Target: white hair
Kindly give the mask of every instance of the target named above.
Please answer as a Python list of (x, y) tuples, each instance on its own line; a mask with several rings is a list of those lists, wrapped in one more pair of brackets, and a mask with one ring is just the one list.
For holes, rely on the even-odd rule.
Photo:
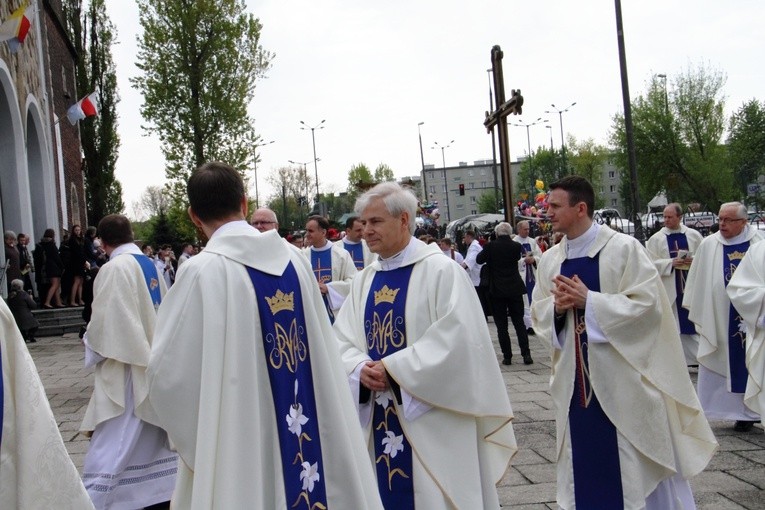
[(737, 217), (740, 218), (748, 218), (748, 213), (745, 205), (740, 202), (735, 201), (731, 202), (723, 203), (720, 207), (719, 213), (720, 211), (721, 213), (723, 209), (731, 207), (736, 207)]
[(23, 290), (24, 286), (24, 282), (19, 279), (15, 279), (11, 281), (11, 289), (15, 291), (18, 291)]
[(382, 199), (383, 202), (389, 214), (393, 216), (399, 216), (405, 212), (409, 214), (409, 231), (413, 234), (415, 230), (415, 219), (417, 211), (417, 199), (411, 191), (394, 182), (383, 182), (375, 186), (360, 196), (356, 201), (354, 209), (357, 214), (361, 214), (370, 204), (373, 199)]
[(510, 236), (513, 234), (513, 229), (511, 225), (507, 222), (500, 222), (495, 226), (494, 231), (497, 236), (505, 235)]

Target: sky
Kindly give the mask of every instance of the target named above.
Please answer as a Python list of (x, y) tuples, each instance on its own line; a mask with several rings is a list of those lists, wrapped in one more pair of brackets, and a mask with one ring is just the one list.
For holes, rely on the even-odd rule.
[[(561, 147), (561, 115), (544, 113), (577, 103), (562, 115), (564, 135), (607, 145), (614, 115), (623, 111), (614, 2), (602, 0), (575, 2), (568, 0), (390, 0), (383, 2), (340, 0), (247, 0), (248, 9), (262, 22), (261, 45), (276, 56), (266, 77), (257, 83), (250, 111), (262, 142), (275, 142), (259, 148), (257, 170), (259, 198), (262, 204), (273, 192), (266, 180), (268, 174), (292, 161), (307, 162), (309, 172), (315, 171), (310, 130), (301, 130), (300, 120), (311, 127), (325, 121), (315, 132), (320, 192), (344, 192), (350, 167), (362, 162), (372, 169), (382, 162), (391, 167), (397, 177), (417, 175), (421, 169), (418, 123), (421, 134), (425, 164), (453, 166), (491, 158), (491, 140), (482, 124), (489, 105), (489, 76), (491, 47), (502, 47), (506, 97), (512, 89), (520, 89), (524, 97), (523, 116), (510, 118), (513, 124), (549, 120), (529, 128), (532, 153), (539, 145)], [(765, 1), (744, 0), (722, 3), (709, 0), (645, 0), (621, 2), (630, 90), (633, 98), (644, 92), (653, 74), (666, 74), (670, 91), (675, 76), (701, 65), (722, 71), (728, 77), (724, 88), (727, 116), (753, 97), (765, 102), (765, 66), (761, 66), (765, 45), (761, 24), (765, 16)], [(127, 215), (146, 187), (164, 183), (164, 162), (157, 139), (146, 136), (139, 110), (143, 99), (128, 80), (140, 72), (135, 65), (140, 28), (137, 5), (132, 1), (107, 2), (107, 10), (117, 29), (119, 43), (113, 48), (121, 100), (118, 109), (121, 144), (116, 175), (122, 184)], [(510, 153), (513, 160), (528, 154), (527, 128), (510, 126)], [(442, 152), (436, 145), (450, 146)]]

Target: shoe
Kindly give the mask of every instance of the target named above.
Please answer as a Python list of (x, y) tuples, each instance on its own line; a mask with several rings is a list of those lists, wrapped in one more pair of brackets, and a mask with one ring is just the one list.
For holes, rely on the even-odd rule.
[(513, 358), (504, 358), (502, 362), (503, 365), (511, 365), (512, 361), (510, 360)]
[(48, 304), (43, 304), (43, 308), (46, 309), (53, 309), (54, 307)]
[(734, 428), (733, 426), (734, 431), (741, 432), (750, 432), (756, 422), (754, 421), (736, 421)]
[(526, 355), (522, 357), (525, 365), (529, 365), (533, 364), (533, 360), (530, 355)]
[(85, 306), (85, 302), (81, 301), (78, 304), (78, 306)]
[(535, 332), (533, 328), (529, 327), (528, 329), (527, 327), (527, 334), (530, 335), (535, 335)]

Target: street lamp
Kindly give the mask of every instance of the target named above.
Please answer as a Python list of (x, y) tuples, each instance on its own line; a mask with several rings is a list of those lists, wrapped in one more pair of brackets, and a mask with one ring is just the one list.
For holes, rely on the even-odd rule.
[(507, 124), (517, 127), (525, 127), (527, 132), (528, 155), (531, 157), (530, 134), (530, 127), (534, 126), (541, 123), (547, 123), (549, 120), (544, 120), (540, 117), (533, 122), (529, 123), (518, 122), (520, 123), (514, 123), (510, 122)]
[(446, 206), (446, 210), (447, 222), (450, 221), (449, 199), (447, 177), (446, 179), (445, 153), (445, 149), (449, 148), (453, 144), (455, 140), (452, 140), (445, 145), (434, 142), (435, 147), (430, 148), (433, 149), (440, 148), (442, 153), (442, 161), (443, 167), (442, 171), (443, 175)]
[(427, 189), (425, 169), (423, 148), (422, 141), (421, 132), (420, 128), (424, 123), (424, 121), (418, 123), (418, 129), (419, 145), (421, 156), (422, 176), (423, 198), (423, 206), (428, 203), (427, 196)]
[(562, 115), (578, 103), (574, 102), (567, 107), (563, 109), (557, 109), (556, 105), (551, 103), (552, 111), (544, 111), (549, 114), (558, 113), (560, 122), (561, 144), (562, 155), (563, 159), (564, 171), (568, 172), (567, 171), (566, 154), (566, 148), (564, 138), (563, 124), (562, 119)]
[(545, 127), (551, 131), (549, 131), (550, 135), (550, 151), (552, 152), (554, 151), (553, 142), (553, 138), (552, 129), (553, 129), (551, 125), (547, 124)]
[(310, 160), (305, 162), (300, 162), (292, 160), (288, 160), (289, 163), (303, 168), (303, 179), (306, 184), (305, 195), (306, 193), (306, 205), (308, 205), (307, 200), (308, 199), (307, 195), (309, 191), (308, 189), (307, 170), (307, 164), (311, 162)]
[(259, 206), (258, 180), (257, 173), (257, 148), (274, 143), (274, 140), (270, 140), (270, 141), (262, 143), (254, 143), (253, 155), (254, 153), (253, 165), (255, 185), (255, 207), (258, 208)]
[(664, 102), (665, 109), (665, 113), (669, 112), (668, 111), (668, 102), (667, 81), (667, 75), (665, 74), (657, 74), (657, 77), (663, 80)]
[(299, 129), (304, 130), (310, 130), (311, 132), (313, 145), (314, 163), (315, 168), (316, 190), (316, 203), (320, 202), (319, 201), (319, 185), (318, 181), (317, 160), (316, 156), (315, 135), (315, 129), (322, 129), (325, 127), (323, 126), (325, 119), (320, 121), (320, 123), (313, 127), (309, 126), (302, 120), (299, 122), (304, 126)]

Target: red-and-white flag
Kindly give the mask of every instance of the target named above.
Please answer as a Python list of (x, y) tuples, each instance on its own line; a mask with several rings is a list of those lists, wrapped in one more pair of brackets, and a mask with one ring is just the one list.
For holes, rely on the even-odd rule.
[(98, 115), (99, 101), (98, 92), (93, 92), (70, 107), (67, 111), (67, 117), (70, 123), (74, 125), (80, 120), (84, 119), (87, 117)]
[(16, 53), (27, 36), (31, 26), (31, 21), (34, 14), (34, 7), (26, 3), (13, 12), (7, 20), (0, 24), (0, 42), (8, 42), (11, 53)]

